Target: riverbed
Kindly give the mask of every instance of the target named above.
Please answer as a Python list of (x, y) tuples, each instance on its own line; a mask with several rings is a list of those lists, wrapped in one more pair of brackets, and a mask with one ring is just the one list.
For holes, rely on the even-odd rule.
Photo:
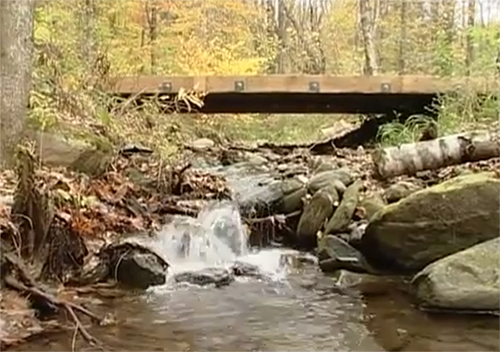
[[(499, 324), (497, 318), (426, 314), (415, 309), (401, 292), (395, 288), (393, 293), (364, 297), (355, 291), (345, 295), (330, 287), (327, 278), (309, 268), (298, 270), (288, 275), (283, 281), (269, 282), (242, 280), (223, 288), (188, 286), (176, 289), (160, 288), (141, 296), (123, 298), (101, 303), (100, 312), (109, 311), (116, 315), (118, 322), (115, 326), (95, 328), (91, 331), (111, 351), (285, 351), (320, 351), (333, 350), (356, 351), (499, 351)], [(62, 334), (20, 346), (17, 351), (71, 351), (71, 334)], [(83, 351), (97, 350), (77, 342), (77, 349)]]
[[(371, 284), (368, 289), (364, 286), (345, 287), (339, 284), (339, 276), (325, 276), (312, 260), (297, 261), (290, 258), (310, 255), (282, 248), (254, 249), (243, 247), (235, 250), (231, 243), (240, 243), (245, 234), (239, 216), (230, 208), (220, 208), (203, 215), (198, 224), (204, 235), (199, 234), (191, 241), (189, 256), (179, 257), (176, 242), (184, 232), (173, 227), (164, 229), (153, 242), (157, 250), (170, 259), (172, 274), (165, 285), (151, 288), (146, 292), (113, 299), (96, 298), (90, 306), (96, 312), (113, 314), (116, 318), (116, 324), (91, 328), (90, 332), (103, 343), (107, 351), (333, 351), (498, 351), (500, 347), (499, 338), (499, 321), (497, 317), (426, 313), (414, 307), (405, 290), (407, 286), (396, 280)], [(237, 277), (235, 282), (223, 287), (199, 286), (175, 282), (171, 279), (175, 273), (210, 266), (226, 265), (236, 259), (258, 266), (265, 275), (265, 279)], [(12, 349), (19, 351), (66, 351), (70, 350), (91, 351), (100, 350), (87, 345), (79, 338), (74, 342), (69, 332), (35, 340)], [(224, 236), (220, 237), (220, 219), (224, 219)]]

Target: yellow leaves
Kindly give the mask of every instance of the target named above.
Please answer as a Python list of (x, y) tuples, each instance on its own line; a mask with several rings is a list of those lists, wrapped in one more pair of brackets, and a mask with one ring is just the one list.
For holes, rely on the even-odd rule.
[[(155, 39), (151, 41), (150, 30), (146, 16), (144, 1), (134, 0), (126, 0), (113, 2), (94, 0), (98, 9), (94, 23), (96, 27), (96, 42), (100, 50), (105, 50), (111, 63), (111, 74), (150, 74), (152, 57), (155, 56), (155, 73), (160, 74), (251, 74), (260, 72), (263, 63), (272, 59), (275, 53), (274, 44), (265, 37), (265, 31), (256, 34), (254, 28), (263, 28), (264, 15), (253, 2), (244, 1), (206, 0), (172, 1), (158, 1), (157, 34)], [(84, 21), (80, 9), (82, 2), (78, 6), (62, 0), (51, 0), (38, 9), (35, 28), (35, 36), (39, 42), (50, 42), (61, 48), (64, 55), (64, 82), (69, 87), (76, 87), (82, 76), (82, 46)], [(260, 50), (254, 50), (257, 44)]]

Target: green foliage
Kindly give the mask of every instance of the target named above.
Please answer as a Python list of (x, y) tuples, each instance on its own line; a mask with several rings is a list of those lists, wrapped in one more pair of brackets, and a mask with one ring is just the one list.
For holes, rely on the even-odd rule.
[(418, 141), (424, 130), (430, 127), (430, 125), (437, 125), (436, 121), (430, 117), (421, 115), (415, 115), (408, 118), (404, 123), (398, 122), (394, 122), (383, 125), (379, 130), (377, 138), (383, 146), (391, 146), (406, 143), (410, 143)]

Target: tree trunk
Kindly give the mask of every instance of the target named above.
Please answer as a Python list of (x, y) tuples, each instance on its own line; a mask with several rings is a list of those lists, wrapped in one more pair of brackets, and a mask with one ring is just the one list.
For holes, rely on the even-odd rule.
[(285, 55), (287, 40), (286, 26), (285, 7), (283, 0), (278, 0), (276, 3), (276, 7), (275, 11), (276, 17), (276, 32), (279, 42), (279, 47), (278, 54), (276, 58), (276, 73), (281, 74), (286, 73), (285, 60)]
[(365, 58), (364, 75), (376, 75), (378, 72), (378, 61), (376, 52), (375, 39), (374, 35), (375, 33), (375, 16), (372, 14), (376, 11), (370, 7), (370, 0), (359, 0), (359, 9), (360, 13), (361, 29), (364, 45), (364, 54)]
[(491, 158), (500, 156), (500, 147), (498, 135), (487, 132), (470, 132), (462, 134), (452, 135), (429, 141), (414, 143), (410, 143), (375, 151), (372, 155), (376, 175), (380, 178), (384, 179), (401, 175), (413, 175), (419, 171), (436, 169), (447, 166), (454, 165), (466, 162), (484, 160)]
[(82, 37), (80, 38), (81, 44), (81, 58), (87, 75), (91, 75), (96, 58), (96, 9), (95, 1), (89, 0), (86, 0), (78, 2), (80, 15), (81, 29), (82, 29), (81, 33)]
[(475, 20), (476, 4), (475, 0), (468, 0), (467, 17), (467, 33), (466, 58), (465, 62), (466, 70), (466, 74), (468, 77), (471, 73), (471, 68), (474, 58), (474, 50), (473, 35), (471, 31), (473, 30), (475, 24)]
[(147, 0), (145, 3), (145, 10), (148, 27), (148, 34), (150, 53), (150, 74), (156, 74), (157, 62), (155, 46), (157, 41), (158, 33), (158, 4), (156, 0)]
[(405, 63), (406, 65), (405, 55), (407, 36), (407, 1), (402, 1), (400, 5), (401, 6), (400, 13), (400, 35), (399, 50), (398, 71), (400, 75), (405, 75)]
[(33, 33), (34, 3), (30, 0), (12, 0), (8, 1), (0, 1), (0, 33), (1, 49), (0, 72), (1, 110), (1, 159), (2, 165), (10, 165), (13, 159), (13, 154), (17, 145), (23, 136), (27, 114), (31, 84), (31, 63), (33, 48)]

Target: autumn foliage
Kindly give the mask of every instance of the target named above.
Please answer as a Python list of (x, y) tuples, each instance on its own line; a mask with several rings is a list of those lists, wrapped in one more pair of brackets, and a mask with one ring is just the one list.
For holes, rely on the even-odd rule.
[[(371, 48), (376, 74), (387, 75), (496, 76), (495, 60), (498, 50), (499, 7), (495, 1), (459, 0), (414, 1), (370, 0), (311, 0), (303, 1), (281, 0), (122, 0), (118, 1), (90, 0), (69, 1), (50, 0), (37, 2), (35, 24), (36, 52), (32, 117), (43, 129), (72, 118), (87, 131), (96, 124), (107, 126), (108, 134), (119, 134), (122, 139), (139, 138), (144, 144), (155, 144), (167, 157), (175, 153), (171, 147), (174, 143), (159, 147), (156, 141), (165, 139), (184, 140), (184, 136), (176, 136), (180, 121), (168, 119), (152, 109), (138, 117), (131, 118), (131, 109), (108, 113), (109, 102), (100, 94), (110, 77), (124, 75), (164, 75), (299, 74), (361, 75), (367, 72), (366, 47)], [(196, 137), (215, 138), (208, 128), (217, 130), (217, 134), (238, 138), (270, 139), (289, 141), (320, 137), (317, 132), (331, 124), (328, 118), (317, 116), (305, 123), (299, 119), (246, 115), (214, 118), (197, 117), (193, 125), (191, 118), (185, 118), (183, 129), (196, 130)], [(496, 105), (492, 104), (478, 110), (475, 95), (442, 101), (442, 111), (451, 119), (449, 125), (462, 124), (462, 115), (470, 122), (476, 122), (471, 116), (495, 116)], [(371, 45), (363, 33), (370, 34)], [(142, 125), (156, 127), (149, 130)]]

